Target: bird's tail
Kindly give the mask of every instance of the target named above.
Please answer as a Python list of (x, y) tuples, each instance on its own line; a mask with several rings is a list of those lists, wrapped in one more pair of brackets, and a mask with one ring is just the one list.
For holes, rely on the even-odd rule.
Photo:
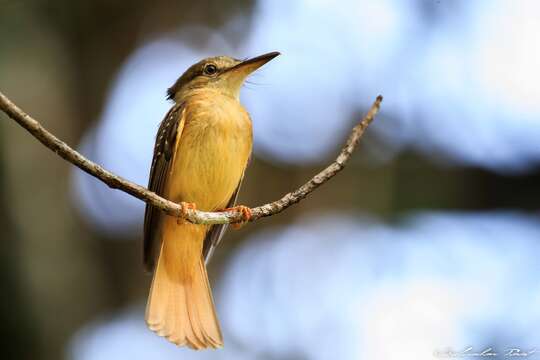
[(150, 329), (159, 335), (180, 346), (186, 345), (193, 349), (218, 348), (223, 346), (222, 336), (216, 315), (206, 270), (202, 257), (202, 244), (205, 233), (204, 227), (186, 223), (178, 225), (175, 218), (165, 217), (162, 229), (162, 246), (160, 254), (155, 270), (146, 311), (146, 321)]

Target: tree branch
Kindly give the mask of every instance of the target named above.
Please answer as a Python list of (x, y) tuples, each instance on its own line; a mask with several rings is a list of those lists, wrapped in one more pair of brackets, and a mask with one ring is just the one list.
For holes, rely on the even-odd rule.
[[(220, 224), (241, 222), (242, 214), (236, 211), (216, 212), (206, 212), (187, 208), (183, 209), (183, 204), (178, 204), (163, 198), (143, 187), (127, 180), (105, 169), (99, 165), (89, 160), (49, 132), (37, 121), (24, 112), (0, 92), (0, 109), (29, 132), (44, 145), (66, 160), (103, 182), (113, 189), (118, 189), (125, 192), (158, 208), (169, 215), (184, 218), (193, 224)], [(363, 134), (378, 112), (382, 101), (382, 96), (379, 95), (364, 118), (353, 128), (345, 145), (336, 159), (327, 167), (316, 175), (305, 184), (296, 190), (286, 194), (281, 199), (251, 209), (251, 222), (260, 218), (274, 215), (281, 212), (290, 206), (302, 200), (317, 188), (341, 171), (345, 166)]]

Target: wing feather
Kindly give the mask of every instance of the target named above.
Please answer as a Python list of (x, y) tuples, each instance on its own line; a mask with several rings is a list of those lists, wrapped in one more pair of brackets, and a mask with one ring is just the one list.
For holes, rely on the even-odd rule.
[[(184, 115), (185, 112), (183, 104), (175, 104), (169, 111), (161, 123), (157, 133), (149, 180), (148, 189), (163, 197), (164, 187), (167, 175), (170, 171), (170, 167), (173, 161), (177, 140), (181, 134), (185, 120)], [(152, 271), (159, 253), (160, 241), (158, 234), (160, 210), (153, 207), (152, 205), (146, 204), (144, 224), (143, 260), (145, 267), (148, 271)]]

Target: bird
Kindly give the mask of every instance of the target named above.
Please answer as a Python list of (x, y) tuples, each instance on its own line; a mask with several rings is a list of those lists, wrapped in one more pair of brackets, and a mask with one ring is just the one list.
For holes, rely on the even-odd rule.
[[(248, 221), (251, 215), (248, 207), (236, 204), (237, 197), (252, 150), (252, 123), (248, 113), (239, 100), (240, 91), (246, 77), (281, 53), (271, 52), (242, 61), (226, 56), (207, 57), (188, 68), (167, 91), (167, 98), (175, 102), (160, 124), (156, 138), (150, 171), (148, 188), (160, 196), (190, 208), (206, 211), (220, 211), (235, 210), (241, 212), (243, 221)], [(148, 328), (178, 346), (186, 346), (196, 350), (211, 348), (215, 349), (223, 347), (223, 338), (215, 309), (207, 274), (206, 265), (225, 232), (227, 225), (197, 225), (162, 212), (150, 204), (146, 204), (144, 221), (143, 260), (146, 270), (153, 273), (146, 309), (145, 318)]]

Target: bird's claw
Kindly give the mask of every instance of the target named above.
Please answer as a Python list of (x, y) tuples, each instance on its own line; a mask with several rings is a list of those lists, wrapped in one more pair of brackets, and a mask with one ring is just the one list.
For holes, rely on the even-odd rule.
[(184, 202), (180, 202), (181, 211), (182, 217), (178, 217), (177, 220), (177, 224), (179, 224), (179, 226), (186, 217), (188, 213), (188, 210), (197, 210), (196, 204), (194, 203)]
[(252, 216), (252, 212), (250, 208), (246, 206), (242, 205), (238, 205), (233, 207), (224, 209), (223, 211), (239, 212), (242, 214), (242, 218), (240, 222), (235, 223), (231, 223), (231, 225), (234, 229), (238, 229), (242, 227), (244, 224), (250, 220)]

